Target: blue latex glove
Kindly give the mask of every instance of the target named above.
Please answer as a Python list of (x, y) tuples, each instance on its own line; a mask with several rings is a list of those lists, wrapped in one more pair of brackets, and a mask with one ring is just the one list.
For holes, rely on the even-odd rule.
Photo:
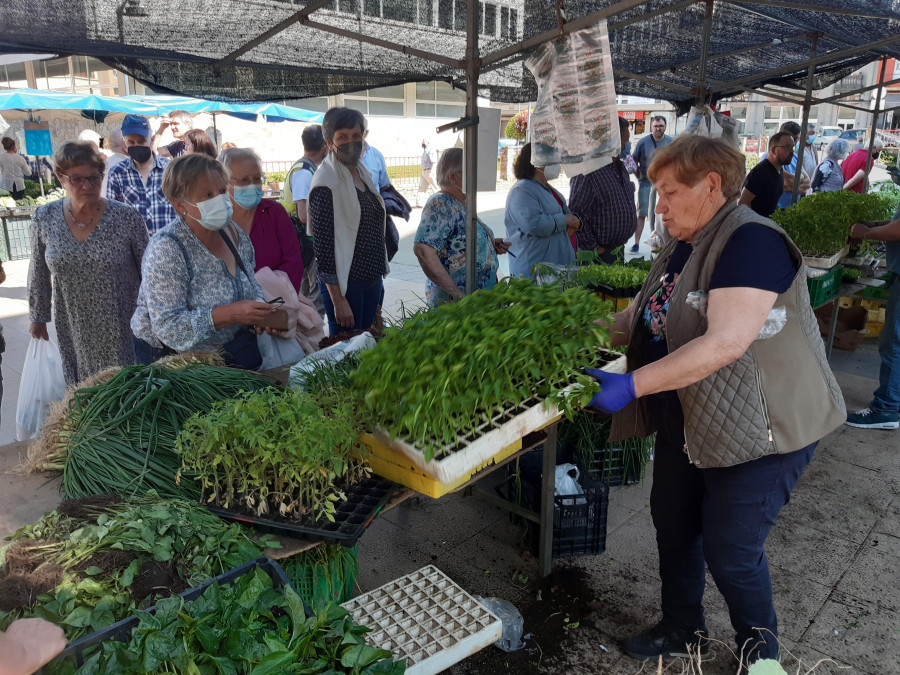
[(634, 386), (633, 373), (621, 374), (611, 373), (596, 369), (586, 369), (585, 372), (600, 383), (601, 391), (593, 395), (588, 407), (603, 413), (609, 414), (619, 411), (636, 398)]

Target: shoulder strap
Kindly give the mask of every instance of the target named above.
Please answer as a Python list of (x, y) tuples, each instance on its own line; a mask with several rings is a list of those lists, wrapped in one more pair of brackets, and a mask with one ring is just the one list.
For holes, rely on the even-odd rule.
[(307, 158), (301, 158), (298, 163), (304, 168), (308, 170), (315, 175), (316, 168), (317, 168), (314, 162), (313, 162)]
[(253, 285), (254, 279), (248, 272), (234, 244), (224, 230), (219, 230), (220, 235), (233, 255), (237, 265), (240, 269), (251, 282), (251, 286)]
[(170, 232), (164, 231), (159, 231), (156, 236), (170, 240), (176, 244), (184, 257), (185, 263), (189, 278), (193, 279), (193, 268), (186, 250), (182, 242)]

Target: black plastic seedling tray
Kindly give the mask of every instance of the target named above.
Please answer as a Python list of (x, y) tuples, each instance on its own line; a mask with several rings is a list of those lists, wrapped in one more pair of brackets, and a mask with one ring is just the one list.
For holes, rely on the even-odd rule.
[[(115, 623), (104, 629), (97, 631), (72, 642), (53, 661), (57, 663), (68, 660), (73, 661), (77, 667), (81, 667), (86, 659), (103, 643), (111, 641), (129, 641), (131, 630), (139, 624), (139, 618), (133, 615)], [(260, 566), (270, 577), (276, 590), (291, 585), (289, 580), (282, 568), (273, 560), (267, 557), (260, 557), (179, 594), (186, 602), (198, 599), (210, 585), (216, 582), (221, 586), (231, 586), (241, 577)], [(314, 616), (304, 602), (304, 608), (308, 617)], [(151, 615), (156, 610), (155, 605), (147, 610)], [(48, 672), (46, 668), (37, 672), (42, 673)]]
[(275, 516), (267, 518), (210, 505), (206, 507), (213, 513), (226, 520), (249, 525), (260, 531), (273, 534), (284, 535), (350, 547), (354, 546), (369, 525), (388, 500), (397, 485), (392, 482), (376, 477), (371, 477), (344, 491), (347, 497), (346, 501), (337, 503), (334, 522), (323, 519), (316, 521), (310, 520), (296, 520)]
[(640, 286), (623, 288), (619, 287), (613, 287), (607, 284), (601, 284), (603, 283), (597, 285), (597, 289), (606, 295), (612, 298), (630, 298), (635, 297), (640, 290)]

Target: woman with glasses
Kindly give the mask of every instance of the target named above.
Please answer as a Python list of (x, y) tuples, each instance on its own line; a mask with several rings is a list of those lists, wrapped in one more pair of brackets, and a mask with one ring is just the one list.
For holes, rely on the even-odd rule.
[(233, 205), (233, 220), (249, 237), (255, 251), (256, 271), (268, 266), (273, 271), (285, 271), (298, 293), (302, 282), (304, 270), (299, 242), (289, 215), (281, 204), (272, 200), (262, 198), (263, 173), (259, 157), (253, 150), (244, 148), (232, 148), (222, 152), (219, 159), (229, 173), (228, 191)]
[(134, 364), (135, 356), (129, 322), (135, 308), (141, 280), (141, 263), (149, 235), (141, 215), (133, 207), (101, 197), (101, 186), (105, 169), (105, 159), (90, 142), (67, 142), (58, 149), (54, 158), (54, 170), (68, 196), (39, 208), (33, 217), (31, 238), (32, 248), (29, 282), (30, 333), (34, 338), (49, 340), (47, 322), (54, 321), (67, 384), (71, 386), (108, 367)]

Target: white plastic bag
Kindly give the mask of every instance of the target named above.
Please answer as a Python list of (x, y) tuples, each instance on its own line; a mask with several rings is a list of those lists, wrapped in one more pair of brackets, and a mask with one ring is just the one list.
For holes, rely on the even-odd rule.
[[(573, 496), (582, 495), (584, 491), (577, 481), (579, 477), (579, 471), (577, 466), (573, 464), (562, 464), (555, 467), (555, 495), (560, 496)], [(570, 503), (573, 504), (577, 501), (573, 499)]]
[(303, 360), (307, 355), (296, 339), (283, 337), (275, 335), (270, 335), (264, 332), (257, 336), (258, 345), (262, 358), (262, 363), (260, 367), (262, 371), (280, 367), (287, 364), (293, 364)]
[(368, 332), (364, 332), (352, 338), (337, 343), (311, 354), (291, 368), (289, 379), (289, 386), (295, 389), (302, 390), (302, 375), (313, 371), (325, 360), (341, 361), (345, 356), (374, 347), (376, 342), (373, 336)]
[(59, 351), (51, 341), (36, 338), (31, 340), (26, 355), (22, 373), (16, 411), (16, 438), (20, 441), (29, 440), (38, 436), (51, 403), (62, 400), (66, 389), (66, 385)]

